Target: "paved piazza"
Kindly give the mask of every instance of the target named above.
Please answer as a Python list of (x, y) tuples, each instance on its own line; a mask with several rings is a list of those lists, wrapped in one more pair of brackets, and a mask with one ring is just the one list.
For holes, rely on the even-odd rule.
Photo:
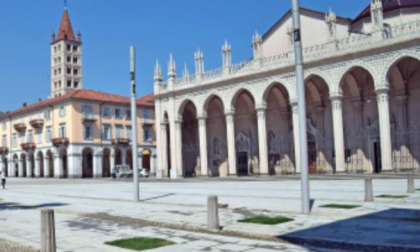
[[(310, 251), (330, 252), (337, 251), (376, 251), (420, 251), (420, 225), (418, 221), (420, 217), (420, 193), (412, 195), (407, 194), (407, 181), (403, 179), (381, 177), (374, 180), (374, 195), (409, 195), (404, 199), (375, 199), (375, 203), (364, 203), (364, 184), (362, 179), (340, 180), (329, 178), (316, 178), (311, 183), (312, 196), (315, 200), (311, 217), (300, 215), (300, 181), (291, 179), (287, 180), (262, 179), (257, 181), (236, 179), (230, 180), (187, 180), (160, 182), (148, 180), (147, 183), (141, 183), (141, 203), (130, 202), (132, 195), (132, 184), (124, 181), (94, 180), (68, 180), (8, 179), (8, 189), (0, 192), (0, 251), (33, 251), (29, 249), (6, 248), (5, 241), (11, 242), (15, 245), (39, 248), (40, 232), (40, 208), (54, 208), (56, 212), (56, 227), (58, 247), (60, 252), (115, 251), (126, 251), (104, 245), (105, 241), (138, 236), (167, 238), (178, 244), (153, 251), (243, 251), (256, 252), (285, 251), (291, 252)], [(220, 234), (210, 234), (206, 232), (206, 207), (207, 195), (219, 195), (219, 202), (229, 204), (228, 208), (220, 210), (221, 224), (224, 228)], [(261, 214), (276, 216), (280, 215), (295, 218), (294, 222), (272, 226), (265, 226), (237, 223), (238, 219)], [(330, 203), (362, 205), (361, 208), (350, 210), (336, 210), (320, 208), (321, 205)], [(339, 245), (341, 250), (334, 250)]]

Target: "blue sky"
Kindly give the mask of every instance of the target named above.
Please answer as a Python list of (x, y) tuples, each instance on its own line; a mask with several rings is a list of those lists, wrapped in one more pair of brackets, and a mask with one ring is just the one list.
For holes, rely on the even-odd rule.
[[(157, 58), (162, 63), (165, 74), (170, 51), (174, 54), (179, 74), (187, 63), (191, 73), (194, 72), (194, 52), (199, 46), (204, 52), (206, 69), (220, 68), (221, 62), (221, 46), (226, 38), (233, 47), (233, 63), (248, 59), (252, 56), (251, 39), (254, 32), (258, 31), (262, 34), (270, 28), (290, 7), (290, 0), (68, 0), (68, 7), (74, 29), (82, 32), (85, 89), (97, 90), (129, 96), (129, 45), (137, 46), (137, 60), (138, 94), (142, 95), (153, 92), (153, 69)], [(50, 91), (50, 37), (52, 29), (57, 31), (63, 10), (63, 0), (0, 0), (0, 111), (14, 110), (25, 102), (34, 103), (40, 98), (46, 99)], [(301, 6), (325, 12), (331, 7), (341, 16), (353, 18), (371, 2), (367, 0), (340, 1), (334, 0), (301, 0)]]

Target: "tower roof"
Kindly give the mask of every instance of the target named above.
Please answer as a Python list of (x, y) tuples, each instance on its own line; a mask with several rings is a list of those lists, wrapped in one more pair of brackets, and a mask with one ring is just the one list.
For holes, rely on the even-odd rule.
[[(380, 0), (382, 1), (383, 9), (384, 13), (397, 9), (415, 7), (420, 7), (420, 0)], [(370, 12), (370, 5), (369, 5), (354, 19), (353, 23), (354, 23), (364, 18), (370, 17), (371, 13)]]
[(76, 41), (75, 37), (71, 23), (69, 14), (67, 9), (65, 9), (62, 17), (60, 26), (59, 28), (57, 40), (65, 40)]

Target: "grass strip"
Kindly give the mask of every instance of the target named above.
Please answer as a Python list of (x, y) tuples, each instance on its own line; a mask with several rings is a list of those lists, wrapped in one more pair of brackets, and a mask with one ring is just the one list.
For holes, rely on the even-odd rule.
[(351, 205), (335, 204), (330, 204), (326, 205), (319, 206), (322, 208), (326, 208), (343, 209), (353, 209), (358, 208), (361, 206), (359, 205)]
[(265, 225), (275, 225), (290, 222), (295, 220), (290, 218), (284, 217), (271, 217), (261, 216), (258, 216), (250, 218), (239, 220), (237, 222), (244, 223), (260, 224)]
[(171, 245), (173, 245), (176, 243), (162, 239), (155, 238), (135, 237), (137, 238), (124, 239), (108, 242), (105, 243), (105, 244), (113, 246), (136, 251), (141, 251), (158, 248)]

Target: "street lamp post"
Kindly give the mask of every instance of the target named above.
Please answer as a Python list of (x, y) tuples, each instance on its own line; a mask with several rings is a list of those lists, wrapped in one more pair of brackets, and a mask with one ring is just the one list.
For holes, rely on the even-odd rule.
[(300, 16), (299, 11), (299, 0), (292, 0), (292, 9), (294, 41), (294, 46), (296, 66), (296, 72), (298, 107), (299, 135), (300, 149), (301, 181), (302, 213), (306, 214), (310, 213), (309, 177), (308, 170), (308, 155), (307, 138), (306, 115), (305, 92), (304, 85), (303, 62), (302, 48), (301, 35)]
[(138, 155), (137, 132), (137, 117), (136, 94), (136, 64), (135, 47), (131, 45), (130, 50), (130, 68), (131, 90), (131, 110), (132, 132), (132, 148), (133, 170), (134, 196), (134, 201), (137, 202), (139, 201), (139, 185), (138, 162)]

